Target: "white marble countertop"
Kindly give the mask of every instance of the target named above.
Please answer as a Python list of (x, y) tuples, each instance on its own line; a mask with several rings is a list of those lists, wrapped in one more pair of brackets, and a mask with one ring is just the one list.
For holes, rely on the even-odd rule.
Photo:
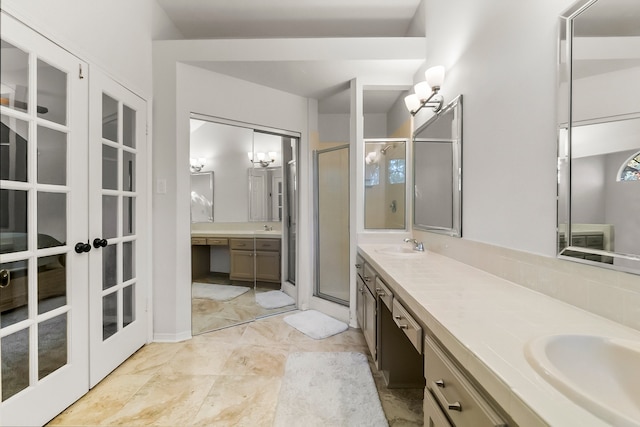
[(267, 231), (263, 230), (244, 230), (241, 229), (237, 230), (199, 230), (191, 232), (191, 237), (219, 237), (242, 238), (272, 238), (281, 239), (282, 235), (280, 230), (271, 230)]
[(534, 426), (548, 424), (554, 426), (588, 426), (593, 427), (609, 425), (564, 396), (534, 371), (525, 359), (524, 346), (530, 340), (542, 336), (558, 334), (591, 334), (640, 341), (640, 332), (570, 305), (439, 254), (429, 252), (412, 254), (408, 256), (392, 255), (377, 252), (389, 244), (360, 244), (359, 252), (391, 287), (393, 291), (454, 356), (513, 418), (521, 426)]

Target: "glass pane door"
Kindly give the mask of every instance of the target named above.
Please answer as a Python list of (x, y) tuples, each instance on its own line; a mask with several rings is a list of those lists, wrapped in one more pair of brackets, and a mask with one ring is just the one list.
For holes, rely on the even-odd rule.
[(87, 228), (86, 144), (83, 137), (87, 130), (87, 85), (78, 75), (79, 66), (87, 68), (73, 56), (2, 13), (0, 89), (0, 160), (0, 337), (2, 425), (39, 425), (45, 423), (88, 390), (87, 301), (88, 256), (85, 251)]
[(348, 306), (350, 281), (349, 274), (349, 211), (349, 146), (343, 146), (324, 150), (314, 152), (315, 168), (315, 189), (316, 195), (315, 214), (317, 255), (316, 260), (316, 274), (315, 295), (328, 300), (343, 304)]
[(146, 125), (146, 107), (145, 102), (102, 74), (96, 73), (92, 75), (91, 92), (92, 111), (90, 152), (92, 168), (90, 180), (91, 241), (94, 251), (91, 255), (91, 366), (91, 385), (93, 386), (146, 342), (146, 301), (144, 273), (141, 263), (144, 259), (141, 249), (145, 234), (144, 224), (139, 217), (144, 211), (144, 176), (141, 161), (144, 157)]

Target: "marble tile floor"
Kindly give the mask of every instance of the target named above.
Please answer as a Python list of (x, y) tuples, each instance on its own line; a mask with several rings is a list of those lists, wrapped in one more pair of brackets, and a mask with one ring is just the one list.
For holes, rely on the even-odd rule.
[(265, 309), (256, 303), (255, 298), (257, 293), (280, 289), (280, 283), (257, 282), (254, 287), (252, 282), (231, 281), (227, 274), (211, 273), (210, 275), (196, 279), (195, 282), (245, 286), (252, 287), (249, 291), (237, 297), (227, 301), (220, 301), (196, 298), (192, 299), (192, 334), (195, 335), (235, 325), (252, 321), (253, 319), (294, 310), (295, 306), (290, 306), (272, 309)]
[[(275, 415), (279, 391), (287, 355), (293, 352), (340, 351), (354, 351), (369, 354), (361, 330), (351, 328), (340, 334), (321, 340), (312, 339), (286, 324), (282, 319), (288, 314), (282, 314), (196, 336), (190, 340), (178, 343), (152, 343), (143, 347), (88, 393), (50, 422), (52, 426), (271, 426)], [(410, 390), (390, 390), (385, 387), (381, 373), (374, 373), (374, 378), (389, 425), (394, 427), (423, 425), (422, 402), (422, 389)]]

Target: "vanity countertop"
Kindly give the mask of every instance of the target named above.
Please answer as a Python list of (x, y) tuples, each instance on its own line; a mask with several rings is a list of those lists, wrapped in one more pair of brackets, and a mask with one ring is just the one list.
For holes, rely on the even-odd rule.
[(439, 254), (429, 252), (400, 256), (379, 251), (389, 244), (361, 244), (358, 251), (393, 289), (395, 294), (411, 309), (452, 354), (520, 426), (550, 425), (555, 426), (604, 426), (609, 425), (564, 396), (534, 371), (525, 358), (524, 347), (529, 340), (543, 336), (559, 334), (588, 334), (640, 341), (640, 332), (570, 305)]
[(191, 237), (216, 237), (239, 238), (270, 238), (281, 239), (282, 235), (281, 230), (271, 230), (267, 231), (263, 230), (244, 230), (241, 229), (237, 230), (200, 230), (191, 232)]

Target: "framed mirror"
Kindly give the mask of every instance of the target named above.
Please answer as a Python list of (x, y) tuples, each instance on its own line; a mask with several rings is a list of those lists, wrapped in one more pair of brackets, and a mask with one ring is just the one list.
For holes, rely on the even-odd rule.
[(191, 173), (191, 222), (194, 223), (213, 222), (214, 171), (207, 172)]
[(364, 139), (364, 229), (379, 229), (402, 230), (406, 229), (406, 155), (407, 139), (384, 138), (386, 139)]
[(414, 172), (413, 211), (413, 227), (416, 229), (461, 237), (462, 233), (462, 94), (451, 102), (415, 131), (413, 137), (413, 168)]
[(561, 258), (640, 274), (640, 159), (640, 39), (640, 2), (633, 0), (581, 0), (560, 17), (559, 49), (558, 204), (558, 220), (557, 237), (558, 253)]

